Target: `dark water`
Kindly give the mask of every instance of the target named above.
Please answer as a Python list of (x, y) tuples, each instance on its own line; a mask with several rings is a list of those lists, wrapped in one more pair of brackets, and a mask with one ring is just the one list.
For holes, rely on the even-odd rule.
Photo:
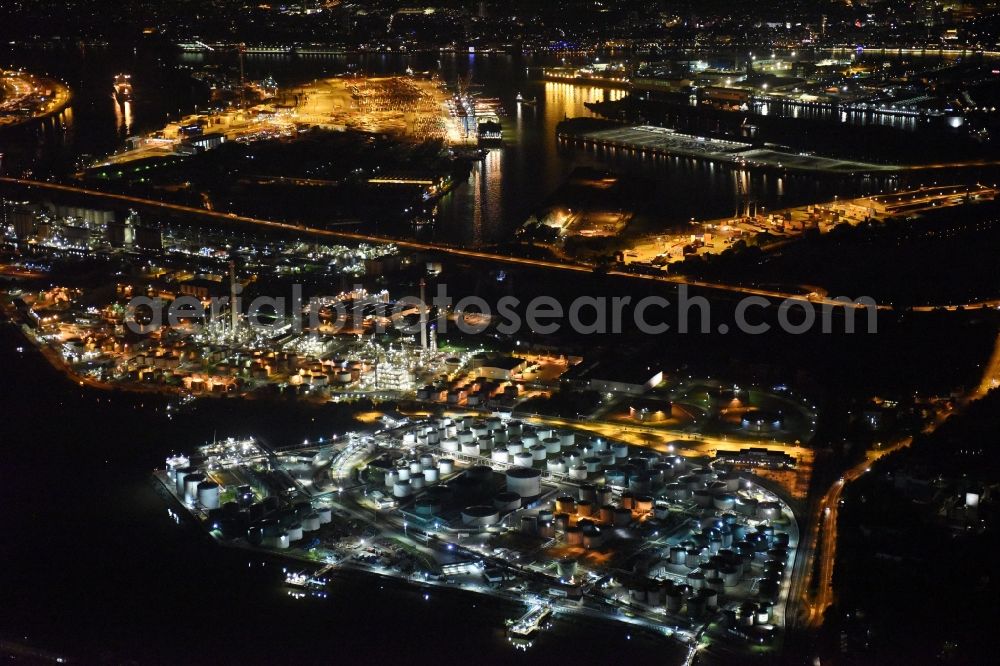
[[(691, 160), (638, 157), (560, 150), (555, 138), (555, 127), (563, 118), (591, 115), (584, 103), (622, 97), (622, 91), (538, 81), (529, 73), (529, 67), (555, 64), (550, 60), (500, 54), (421, 54), (412, 55), (320, 56), (247, 55), (245, 62), (246, 75), (255, 80), (272, 74), (282, 85), (349, 71), (362, 71), (375, 74), (433, 70), (450, 83), (472, 70), (472, 85), (481, 95), (500, 99), (507, 114), (503, 119), (506, 147), (491, 151), (484, 162), (475, 164), (468, 180), (440, 202), (435, 235), (473, 245), (503, 241), (551, 194), (575, 166), (594, 166), (652, 179), (654, 227), (669, 228), (696, 219), (709, 219), (732, 214), (740, 178), (758, 203), (770, 209), (813, 201), (891, 189), (900, 185), (894, 178), (865, 180), (753, 174)], [(0, 53), (0, 62), (53, 74), (69, 83), (76, 95), (70, 109), (41, 124), (0, 135), (8, 174), (30, 166), (40, 176), (72, 166), (80, 155), (102, 156), (122, 147), (126, 136), (161, 127), (167, 118), (190, 112), (207, 101), (207, 89), (190, 77), (191, 68), (212, 67), (237, 73), (239, 61), (234, 53), (185, 54), (155, 51), (120, 51), (75, 48)], [(111, 97), (111, 82), (119, 71), (133, 75), (135, 101), (124, 113)], [(537, 99), (537, 105), (517, 105), (516, 94)]]
[(333, 580), (327, 600), (293, 600), (280, 587), (282, 564), (216, 545), (191, 526), (176, 524), (167, 514), (168, 503), (151, 484), (149, 474), (169, 453), (218, 436), (258, 433), (275, 444), (287, 444), (350, 427), (352, 421), (346, 408), (311, 408), (288, 404), (215, 400), (168, 419), (164, 399), (79, 389), (50, 367), (7, 323), (0, 324), (0, 404), (4, 404), (0, 470), (3, 536), (0, 545), (0, 638), (61, 653), (83, 663), (247, 661), (251, 663), (319, 662), (400, 659), (415, 663), (473, 658), (488, 663), (533, 663), (555, 659), (608, 659), (626, 649), (637, 657), (659, 656), (658, 663), (680, 663), (676, 645), (611, 623), (574, 619), (559, 620), (526, 654), (509, 647), (503, 632), (503, 621), (524, 609), (477, 595), (436, 588), (427, 591), (395, 581), (355, 574)]

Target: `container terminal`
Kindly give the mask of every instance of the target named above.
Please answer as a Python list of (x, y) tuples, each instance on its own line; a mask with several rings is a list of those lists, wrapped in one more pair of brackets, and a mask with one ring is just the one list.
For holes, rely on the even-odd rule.
[(170, 495), (221, 544), (271, 552), (299, 562), (288, 569), (286, 584), (292, 597), (327, 595), (331, 571), (361, 570), (403, 579), (422, 586), (447, 586), (525, 603), (525, 615), (508, 620), (508, 638), (519, 648), (528, 647), (550, 618), (575, 613), (625, 623), (694, 647), (707, 633), (735, 649), (768, 649), (779, 641), (800, 531), (790, 505), (730, 457), (667, 455), (574, 429), (558, 429), (501, 415), (452, 415), (419, 419), (383, 417), (378, 427), (278, 448), (254, 438), (220, 440), (168, 458), (155, 477)]

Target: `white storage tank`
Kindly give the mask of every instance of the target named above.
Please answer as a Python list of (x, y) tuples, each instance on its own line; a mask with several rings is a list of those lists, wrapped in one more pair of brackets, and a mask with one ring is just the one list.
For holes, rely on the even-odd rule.
[(547, 470), (551, 473), (566, 473), (567, 467), (566, 461), (563, 458), (560, 457), (547, 460)]
[(329, 507), (321, 507), (317, 509), (317, 513), (319, 520), (320, 524), (328, 524), (332, 522), (332, 509)]
[(627, 444), (620, 443), (616, 443), (612, 445), (611, 450), (616, 459), (624, 459), (628, 457), (628, 448)]
[(491, 461), (499, 463), (507, 463), (511, 460), (508, 452), (506, 448), (495, 448), (491, 454)]
[(722, 511), (731, 511), (735, 506), (735, 496), (728, 493), (722, 493), (724, 494), (714, 495), (713, 502), (715, 509)]
[(423, 471), (423, 467), (419, 461), (413, 461), (409, 463), (409, 468), (411, 475), (414, 474), (419, 473)]
[(438, 469), (434, 467), (426, 468), (422, 473), (426, 484), (430, 484), (435, 483), (439, 480), (439, 473)]
[(422, 469), (421, 471), (434, 466), (434, 457), (430, 454), (422, 454), (419, 459), (420, 464)]
[(570, 478), (574, 480), (586, 480), (588, 472), (587, 471), (587, 467), (583, 465), (577, 465), (570, 468), (568, 473)]
[(530, 447), (530, 451), (532, 458), (536, 461), (542, 461), (546, 459), (547, 454), (546, 450), (544, 446), (539, 444)]
[(188, 457), (183, 455), (177, 455), (166, 458), (166, 469), (169, 478), (176, 483), (176, 471), (179, 469), (185, 468), (190, 465), (190, 461)]
[(463, 455), (474, 456), (478, 456), (480, 453), (480, 447), (478, 443), (474, 442), (469, 442), (461, 444), (461, 451)]
[(288, 549), (290, 546), (290, 542), (291, 540), (288, 532), (283, 532), (273, 538), (272, 545), (274, 548), (281, 549)]
[(546, 453), (553, 454), (558, 454), (561, 449), (561, 444), (559, 439), (554, 437), (547, 437), (541, 442), (545, 449)]
[(442, 440), (440, 445), (443, 450), (450, 452), (457, 452), (459, 449), (459, 440), (453, 437), (449, 437)]
[(559, 437), (560, 441), (563, 446), (573, 446), (576, 442), (576, 437), (574, 431), (563, 431), (559, 433)]
[(522, 433), (523, 425), (521, 421), (517, 420), (511, 420), (507, 422), (507, 432), (512, 436), (518, 436)]
[(476, 437), (471, 429), (463, 429), (458, 432), (457, 437), (459, 443), (462, 444), (470, 443), (475, 441)]
[(385, 478), (385, 486), (390, 489), (399, 479), (398, 472), (394, 470), (386, 471)]
[(311, 512), (302, 518), (302, 530), (305, 532), (310, 532), (318, 530), (321, 523), (318, 512)]
[(441, 476), (447, 475), (453, 473), (454, 469), (454, 460), (447, 458), (440, 458), (438, 462), (438, 469)]
[(409, 480), (400, 480), (395, 483), (393, 487), (393, 495), (397, 498), (402, 498), (409, 497), (412, 493), (412, 489)]
[(757, 507), (757, 518), (764, 520), (774, 520), (781, 514), (779, 502), (760, 502)]
[(408, 467), (401, 467), (397, 469), (397, 477), (399, 481), (405, 481), (409, 480), (410, 476), (410, 471)]
[(507, 449), (512, 456), (523, 451), (524, 447), (523, 442), (519, 439), (510, 439), (507, 444)]
[(506, 473), (506, 491), (517, 493), (521, 498), (530, 498), (537, 497), (540, 493), (540, 489), (541, 471), (525, 467), (515, 467), (510, 469)]
[(462, 510), (462, 524), (475, 527), (483, 527), (496, 524), (500, 521), (500, 516), (499, 512), (495, 507), (486, 505), (477, 505), (467, 507)]
[(186, 475), (184, 483), (184, 490), (185, 500), (189, 502), (193, 502), (197, 499), (198, 493), (198, 485), (206, 480), (206, 476), (199, 472)]
[(425, 484), (425, 477), (423, 472), (418, 472), (420, 473), (411, 474), (410, 481), (409, 479), (411, 488), (414, 492), (424, 488)]
[(197, 493), (198, 503), (205, 509), (209, 510), (219, 508), (220, 500), (220, 490), (218, 484), (212, 481), (203, 481), (197, 485)]
[(187, 476), (199, 472), (196, 468), (189, 466), (187, 467), (180, 467), (176, 469), (174, 477), (175, 481), (175, 489), (178, 495), (183, 495), (185, 491), (185, 481)]
[(504, 512), (513, 511), (521, 507), (522, 502), (521, 497), (517, 493), (511, 492), (504, 492), (497, 494), (494, 500), (494, 505), (499, 511)]

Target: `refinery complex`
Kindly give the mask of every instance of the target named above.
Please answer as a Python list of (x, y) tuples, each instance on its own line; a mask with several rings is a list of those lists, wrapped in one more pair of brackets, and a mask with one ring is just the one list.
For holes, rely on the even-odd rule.
[(526, 603), (525, 616), (510, 619), (509, 640), (526, 648), (551, 614), (579, 613), (644, 627), (694, 646), (710, 623), (720, 639), (771, 645), (781, 633), (799, 530), (790, 506), (744, 465), (690, 454), (679, 441), (674, 454), (663, 454), (570, 429), (557, 429), (512, 418), (507, 414), (454, 415), (428, 418), (384, 418), (371, 431), (342, 433), (278, 450), (256, 439), (221, 439), (169, 458), (156, 477), (177, 503), (221, 544), (282, 554), (289, 558), (288, 593), (324, 595), (333, 570), (359, 570), (403, 578), (423, 586), (445, 585)]

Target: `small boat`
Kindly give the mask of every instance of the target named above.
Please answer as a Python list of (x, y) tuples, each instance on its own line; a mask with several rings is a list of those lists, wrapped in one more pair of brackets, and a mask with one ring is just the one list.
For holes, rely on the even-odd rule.
[(516, 101), (518, 104), (529, 105), (533, 105), (537, 103), (537, 98), (533, 98), (529, 100), (523, 97), (521, 93), (518, 93), (516, 97)]

